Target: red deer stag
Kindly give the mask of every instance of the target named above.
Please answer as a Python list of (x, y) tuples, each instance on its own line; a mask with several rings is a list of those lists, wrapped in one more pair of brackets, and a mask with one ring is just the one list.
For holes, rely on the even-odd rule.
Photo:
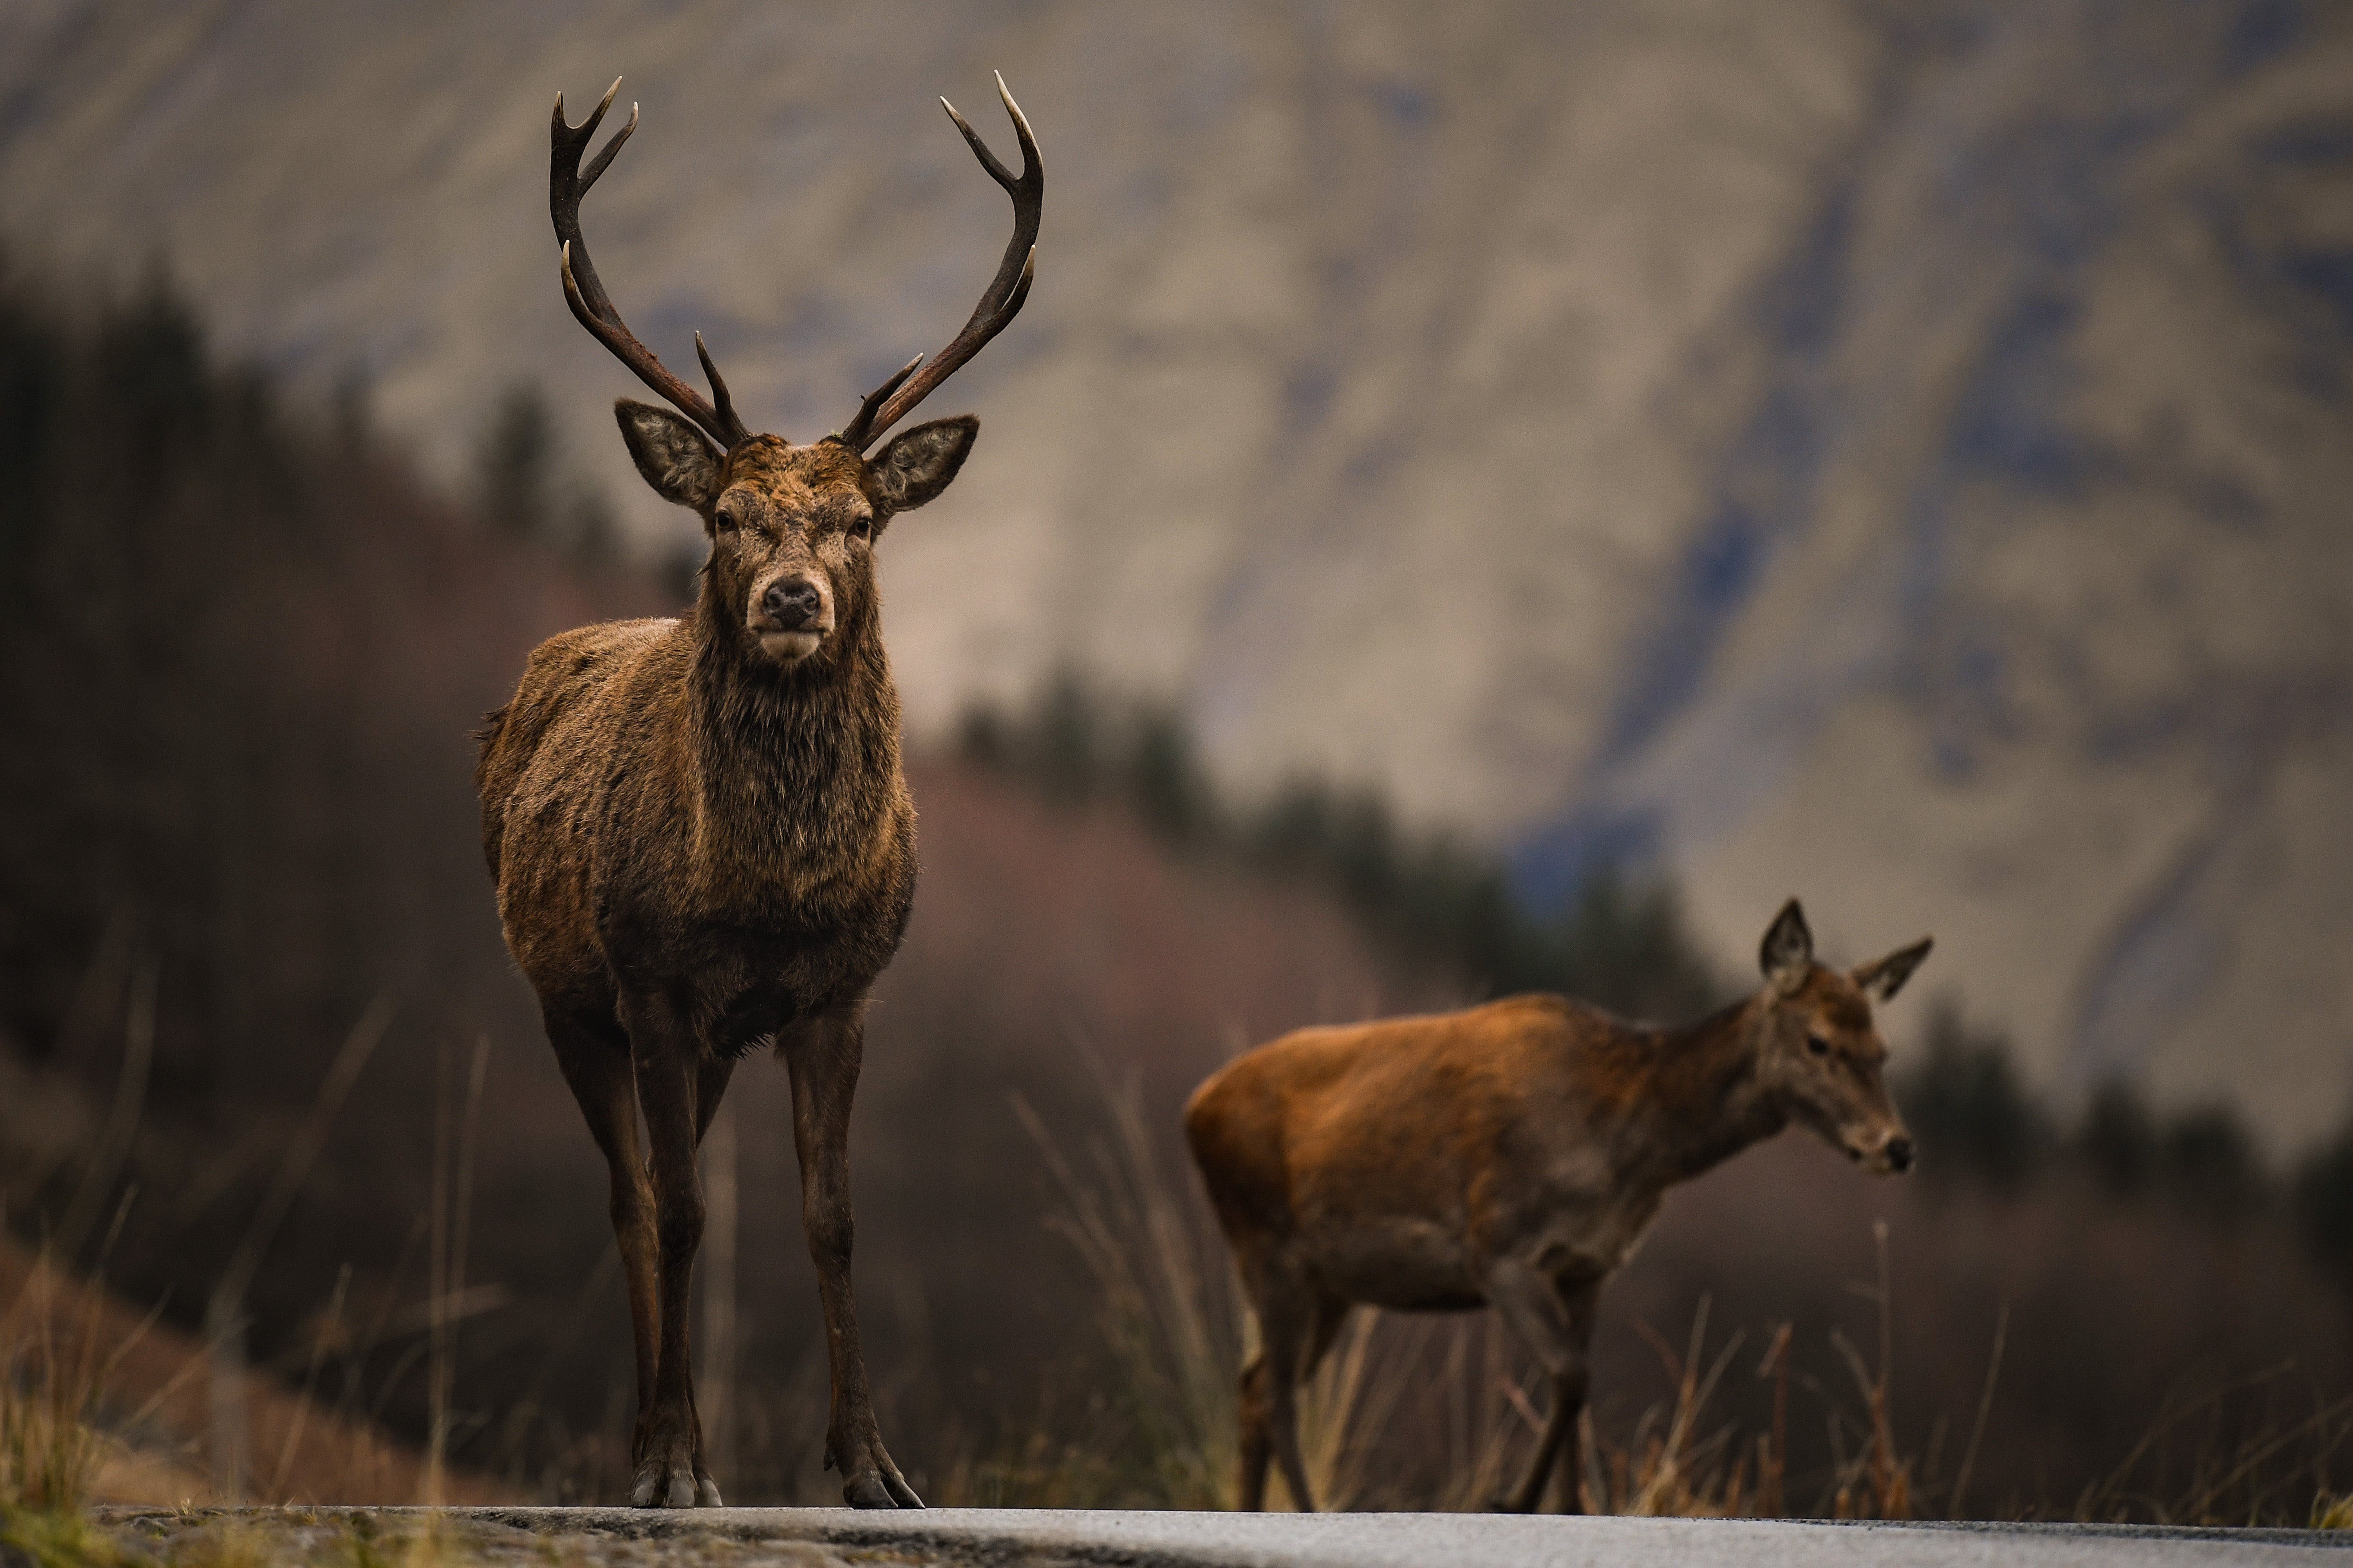
[(1633, 1251), (1667, 1190), (1799, 1121), (1874, 1173), (1908, 1169), (1913, 1147), (1888, 1097), (1870, 1000), (1891, 998), (1931, 948), (1926, 939), (1843, 975), (1813, 961), (1812, 937), (1794, 899), (1780, 911), (1761, 943), (1764, 986), (1752, 997), (1681, 1029), (1637, 1026), (1563, 997), (1527, 994), (1448, 1015), (1301, 1030), (1249, 1052), (1200, 1086), (1187, 1106), (1186, 1130), (1259, 1325), (1260, 1348), (1241, 1372), (1241, 1506), (1261, 1509), (1270, 1458), (1277, 1460), (1298, 1509), (1314, 1507), (1295, 1430), (1294, 1388), (1313, 1373), (1354, 1304), (1405, 1310), (1461, 1310), (1493, 1304), (1553, 1383), (1554, 1406), (1524, 1478), (1500, 1508), (1534, 1510), (1556, 1464), (1565, 1461), (1567, 1509), (1579, 1512), (1577, 1421), (1588, 1391), (1588, 1354), (1600, 1286)]
[(658, 495), (699, 513), (712, 542), (694, 607), (682, 618), (593, 625), (548, 640), (533, 652), (513, 700), (488, 718), (478, 772), (485, 844), (508, 946), (539, 998), (547, 1037), (610, 1170), (610, 1211), (631, 1301), (638, 1391), (631, 1502), (645, 1507), (720, 1503), (702, 1454), (689, 1360), (689, 1287), (704, 1215), (694, 1155), (738, 1060), (771, 1043), (789, 1070), (806, 1237), (818, 1279), (831, 1375), (826, 1457), (856, 1507), (921, 1507), (879, 1434), (862, 1360), (850, 1277), (852, 1231), (846, 1142), (869, 990), (901, 942), (915, 884), (914, 810), (901, 771), (899, 704), (880, 635), (873, 550), (892, 518), (937, 498), (960, 470), (978, 428), (969, 415), (913, 426), (870, 458), (867, 449), (1012, 319), (1029, 293), (1042, 203), (1042, 170), (1033, 133), (998, 79), (1024, 158), (1016, 177), (951, 106), (947, 113), (1014, 205), (1014, 237), (969, 321), (918, 374), (921, 355), (867, 397), (844, 430), (805, 447), (748, 430), (698, 335), (711, 402), (668, 371), (624, 324), (588, 257), (578, 205), (637, 125), (637, 115), (583, 168), (582, 158), (619, 84), (575, 130), (554, 106), (550, 202), (566, 301), (583, 326), (679, 412), (621, 399), (615, 411), (633, 462)]

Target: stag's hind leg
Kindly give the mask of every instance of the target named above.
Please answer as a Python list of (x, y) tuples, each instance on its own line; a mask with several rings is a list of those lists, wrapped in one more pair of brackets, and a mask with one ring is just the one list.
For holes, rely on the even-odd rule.
[(633, 1506), (689, 1507), (720, 1500), (701, 1458), (701, 1436), (693, 1402), (690, 1322), (691, 1269), (705, 1218), (694, 1154), (702, 1121), (699, 1045), (671, 999), (654, 992), (626, 995), (621, 1008), (630, 1041), (638, 1107), (644, 1118), (656, 1214), (656, 1293), (659, 1310), (653, 1394), (649, 1411), (643, 1415), (631, 1493)]

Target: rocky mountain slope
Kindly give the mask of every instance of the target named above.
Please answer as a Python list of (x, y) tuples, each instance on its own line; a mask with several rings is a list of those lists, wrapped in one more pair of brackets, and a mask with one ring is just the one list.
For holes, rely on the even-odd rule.
[(953, 500), (895, 530), (886, 550), (894, 650), (917, 726), (939, 726), (975, 694), (1018, 695), (1060, 663), (1180, 701), (1230, 782), (1258, 788), (1306, 770), (1377, 783), (1409, 812), (1509, 847), (1539, 897), (1613, 859), (1671, 869), (1730, 963), (1793, 889), (1834, 952), (1855, 957), (1934, 929), (1930, 977), (2013, 1033), (2051, 1085), (2137, 1071), (2168, 1099), (2232, 1094), (2288, 1140), (2333, 1121), (2347, 1094), (2353, 850), (2334, 816), (2353, 781), (2353, 553), (2342, 538), (2353, 328), (2353, 26), (2340, 9), (2274, 0), (2004, 6), (1837, 0), (1148, 6), (687, 4), (301, 5), (280, 0), (28, 0), (0, 16), (0, 234), (24, 255), (118, 279), (162, 258), (230, 342), (324, 394), (358, 371), (383, 413), (456, 474), (503, 387), (540, 380), (576, 454), (649, 539), (678, 525), (641, 496), (601, 409), (633, 385), (564, 311), (545, 223), (543, 115), (559, 86), (576, 115), (617, 71), (646, 121), (586, 212), (601, 268), (635, 327), (678, 367), (702, 328), (753, 419), (805, 439), (841, 423), (867, 385), (962, 320), (1002, 244), (1005, 207), (929, 102), (944, 90), (1002, 146), (987, 70), (1003, 68), (1044, 142), (1051, 178), (1038, 288), (1025, 317), (938, 400), (985, 414), (987, 435)]

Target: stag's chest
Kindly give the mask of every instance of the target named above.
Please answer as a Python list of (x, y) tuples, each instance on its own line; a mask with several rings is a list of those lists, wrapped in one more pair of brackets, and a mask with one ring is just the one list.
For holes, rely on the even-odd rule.
[(913, 807), (892, 755), (870, 767), (849, 766), (860, 759), (820, 759), (837, 765), (773, 763), (738, 767), (705, 782), (686, 805), (675, 894), (693, 922), (797, 947), (833, 941), (860, 944), (875, 928), (902, 926), (912, 895), (914, 868)]
[(895, 700), (886, 687), (867, 700), (838, 700), (790, 706), (740, 700), (702, 704), (696, 714), (691, 776), (679, 807), (683, 892), (710, 919), (791, 929), (849, 919), (913, 869), (913, 807), (902, 773), (896, 741)]
[(911, 907), (914, 873), (914, 811), (892, 752), (874, 758), (819, 752), (797, 755), (751, 752), (705, 763), (659, 803), (623, 814), (648, 828), (634, 843), (616, 834), (596, 876), (598, 920), (610, 949), (643, 953), (661, 948), (665, 967), (702, 967), (713, 950), (772, 950), (780, 955), (839, 948), (862, 953), (894, 946)]
[(911, 913), (915, 868), (912, 810), (891, 816), (851, 853), (811, 856), (803, 843), (785, 835), (724, 847), (735, 865), (695, 865), (679, 879), (691, 893), (640, 887), (636, 897), (604, 910), (605, 947), (627, 984), (657, 985), (684, 998), (700, 1034), (715, 1052), (733, 1056), (806, 1020), (857, 1004), (894, 955)]
[(696, 900), (711, 917), (734, 923), (796, 929), (849, 920), (912, 873), (913, 812), (896, 773), (881, 779), (835, 780), (815, 786), (775, 780), (741, 780), (698, 801), (689, 826), (689, 872)]

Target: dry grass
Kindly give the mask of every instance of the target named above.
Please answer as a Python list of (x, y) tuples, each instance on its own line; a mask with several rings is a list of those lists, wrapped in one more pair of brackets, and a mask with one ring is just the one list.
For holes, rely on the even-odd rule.
[(1136, 1471), (1074, 1476), (1078, 1494), (1134, 1491), (1166, 1508), (1231, 1508), (1236, 1464), (1235, 1373), (1242, 1350), (1237, 1295), (1219, 1239), (1203, 1235), (1196, 1215), (1159, 1168), (1137, 1093), (1106, 1091), (1107, 1133), (1089, 1142), (1082, 1167), (1074, 1164), (1025, 1100), (1015, 1100), (1015, 1110), (1042, 1153), (1067, 1205), (1050, 1224), (1075, 1247), (1101, 1291), (1097, 1324), (1122, 1384), (1116, 1399), (1145, 1458)]
[(88, 1526), (82, 1511), (111, 1444), (96, 1425), (99, 1398), (118, 1355), (104, 1354), (101, 1320), (94, 1312), (64, 1319), (56, 1311), (56, 1277), (44, 1259), (0, 1311), (0, 1542), (42, 1568), (112, 1563), (121, 1554)]
[[(1120, 1383), (1112, 1405), (1125, 1429), (1124, 1463), (1093, 1444), (1060, 1445), (1033, 1435), (1008, 1460), (959, 1462), (943, 1496), (954, 1500), (1022, 1499), (1043, 1505), (1229, 1509), (1235, 1504), (1237, 1474), (1237, 1373), (1254, 1333), (1219, 1236), (1164, 1168), (1133, 1083), (1114, 1088), (1105, 1081), (1106, 1129), (1073, 1160), (1024, 1100), (1014, 1103), (1063, 1196), (1064, 1207), (1049, 1224), (1076, 1248), (1100, 1290), (1097, 1324)], [(1385, 1373), (1369, 1318), (1360, 1314), (1348, 1323), (1301, 1400), (1301, 1440), (1311, 1485), (1325, 1507), (1348, 1508), (1370, 1495), (1358, 1433), (1386, 1425), (1407, 1384)]]
[[(1897, 1309), (1885, 1226), (1874, 1231), (1874, 1278), (1852, 1289), (1872, 1306), (1876, 1334), (1828, 1333), (1829, 1379), (1803, 1371), (1796, 1327), (1711, 1339), (1711, 1306), (1703, 1295), (1679, 1343), (1635, 1321), (1665, 1377), (1666, 1394), (1623, 1420), (1605, 1404), (1583, 1424), (1581, 1499), (1594, 1511), (1637, 1515), (1879, 1518), (2061, 1517), (2184, 1523), (2353, 1525), (2353, 1505), (2327, 1467), (2353, 1429), (2353, 1399), (2274, 1414), (2249, 1404), (2288, 1391), (2282, 1374), (2185, 1385), (2106, 1473), (2059, 1508), (1980, 1503), (1971, 1487), (2000, 1385), (2010, 1318), (1996, 1313), (1961, 1422), (1930, 1422), (1926, 1445), (1907, 1445), (1894, 1415)], [(1035, 1418), (1014, 1441), (956, 1445), (929, 1489), (935, 1502), (1009, 1506), (1227, 1508), (1234, 1502), (1236, 1374), (1251, 1330), (1219, 1236), (1170, 1148), (1155, 1137), (1138, 1089), (1099, 1072), (1099, 1131), (1071, 1151), (1025, 1106), (1016, 1106), (1060, 1195), (1051, 1226), (1075, 1250), (1095, 1286), (1100, 1355), (1040, 1400)], [(97, 1287), (0, 1245), (0, 1500), (12, 1542), (42, 1563), (95, 1562), (102, 1547), (71, 1522), (92, 1496), (124, 1495), (103, 1478), (140, 1457), (167, 1461), (164, 1500), (198, 1497), (211, 1349), (137, 1314)], [(1541, 1426), (1540, 1389), (1490, 1319), (1356, 1312), (1302, 1398), (1302, 1441), (1318, 1500), (1326, 1508), (1483, 1508), (1504, 1490)], [(428, 1457), (397, 1451), (363, 1424), (250, 1373), (241, 1395), (269, 1493), (362, 1500), (417, 1498), (436, 1487)], [(451, 1058), (441, 1165), (436, 1299), (463, 1294), (470, 1172), (463, 1157), (481, 1095), (480, 1053), (464, 1074)], [(440, 1562), (446, 1542), (359, 1534), (310, 1560), (369, 1568)], [(1833, 1462), (1794, 1476), (1789, 1457), (1792, 1399), (1828, 1433)], [(227, 1525), (175, 1544), (173, 1560), (237, 1564), (251, 1544)], [(439, 1484), (449, 1500), (517, 1493), (452, 1474)], [(1767, 1420), (1725, 1415), (1743, 1388), (1767, 1391)], [(437, 1400), (446, 1422), (453, 1373), (437, 1371)], [(791, 1405), (821, 1409), (821, 1379)]]
[[(353, 1400), (315, 1398), (301, 1367), (292, 1384), (258, 1368), (239, 1369), (230, 1388), (214, 1386), (223, 1372), (213, 1345), (133, 1307), (99, 1282), (80, 1279), (0, 1237), (0, 1359), (11, 1373), (0, 1393), (0, 1419), (33, 1431), (60, 1432), (69, 1419), (88, 1429), (81, 1441), (95, 1458), (80, 1492), (84, 1500), (164, 1505), (213, 1502), (211, 1451), (216, 1405), (236, 1401), (252, 1460), (248, 1493), (266, 1502), (416, 1501), (427, 1497), (427, 1457), (387, 1436)], [(451, 1470), (444, 1479), (445, 1501), (510, 1501), (516, 1493), (470, 1472)], [(321, 1313), (322, 1335), (335, 1331), (340, 1313), (333, 1301)]]
[[(1834, 1327), (1826, 1342), (1840, 1376), (1823, 1380), (1799, 1368), (1795, 1325), (1774, 1328), (1749, 1373), (1768, 1390), (1769, 1421), (1761, 1432), (1711, 1413), (1744, 1360), (1745, 1332), (1710, 1343), (1710, 1303), (1702, 1296), (1680, 1347), (1637, 1320), (1671, 1390), (1623, 1427), (1585, 1413), (1577, 1487), (1588, 1510), (1626, 1515), (1904, 1520), (2049, 1517), (2193, 1524), (2305, 1523), (2353, 1528), (2353, 1497), (2332, 1488), (2328, 1464), (2353, 1433), (2353, 1399), (2318, 1402), (2295, 1416), (2250, 1415), (2247, 1399), (2267, 1377), (2225, 1382), (2175, 1397), (2107, 1475), (2058, 1511), (2016, 1501), (1987, 1509), (1972, 1493), (2010, 1334), (2006, 1303), (1989, 1324), (1981, 1378), (1958, 1422), (1938, 1415), (1922, 1448), (1905, 1444), (1895, 1417), (1896, 1311), (1886, 1224), (1873, 1224), (1874, 1278), (1850, 1289), (1871, 1304), (1876, 1332), (1868, 1351)], [(1106, 1130), (1073, 1155), (1026, 1106), (1016, 1105), (1062, 1197), (1051, 1226), (1075, 1247), (1099, 1289), (1098, 1325), (1113, 1376), (1092, 1429), (1055, 1438), (1051, 1411), (1011, 1456), (956, 1462), (940, 1501), (1222, 1509), (1234, 1503), (1236, 1377), (1251, 1330), (1219, 1236), (1151, 1133), (1134, 1084), (1113, 1086), (1100, 1073)], [(1485, 1508), (1501, 1494), (1544, 1423), (1524, 1361), (1485, 1319), (1402, 1316), (1356, 1311), (1302, 1398), (1302, 1447), (1319, 1504), (1327, 1508)], [(1829, 1469), (1792, 1475), (1789, 1428), (1793, 1392), (1829, 1435)]]
[(120, 1364), (153, 1327), (153, 1315), (126, 1329), (96, 1305), (96, 1294), (78, 1291), (40, 1257), (26, 1270), (0, 1310), (0, 1509), (36, 1515), (71, 1515), (89, 1500), (102, 1467), (122, 1447), (100, 1426), (100, 1402)]
[[(218, 1348), (163, 1324), (156, 1311), (139, 1312), (108, 1290), (0, 1237), (0, 1507), (23, 1514), (65, 1516), (96, 1500), (172, 1505), (213, 1500), (208, 1446), (216, 1435), (215, 1413), (224, 1399), (235, 1401), (257, 1462), (249, 1485), (266, 1497), (402, 1501), (422, 1497), (436, 1484), (427, 1463), (350, 1410), (329, 1407), (310, 1394), (256, 1370), (236, 1369), (234, 1387), (224, 1391)], [(498, 1501), (501, 1494), (480, 1477), (446, 1473), (437, 1483), (452, 1501)]]
[(48, 1247), (31, 1256), (0, 1235), (0, 1506), (31, 1516), (72, 1516), (89, 1500), (176, 1503), (332, 1498), (388, 1501), (492, 1500), (478, 1479), (450, 1475), (446, 1461), (456, 1310), (462, 1299), (475, 1125), (480, 1109), (486, 1047), (476, 1048), (460, 1123), (446, 1082), (435, 1163), (432, 1293), (426, 1306), (432, 1365), (433, 1433), (422, 1463), (348, 1408), (328, 1409), (312, 1397), (321, 1358), (344, 1310), (342, 1286), (322, 1317), (309, 1368), (298, 1394), (245, 1363), (246, 1296), (306, 1178), (328, 1142), (334, 1119), (392, 1019), (383, 999), (367, 1010), (343, 1044), (206, 1302), (201, 1342), (160, 1324), (161, 1308), (140, 1314), (63, 1261), (80, 1254), (103, 1205), (113, 1204), (113, 1221), (95, 1251), (109, 1256), (137, 1198), (136, 1186), (115, 1190), (141, 1117), (155, 1025), (152, 965), (132, 984), (115, 1103)]

